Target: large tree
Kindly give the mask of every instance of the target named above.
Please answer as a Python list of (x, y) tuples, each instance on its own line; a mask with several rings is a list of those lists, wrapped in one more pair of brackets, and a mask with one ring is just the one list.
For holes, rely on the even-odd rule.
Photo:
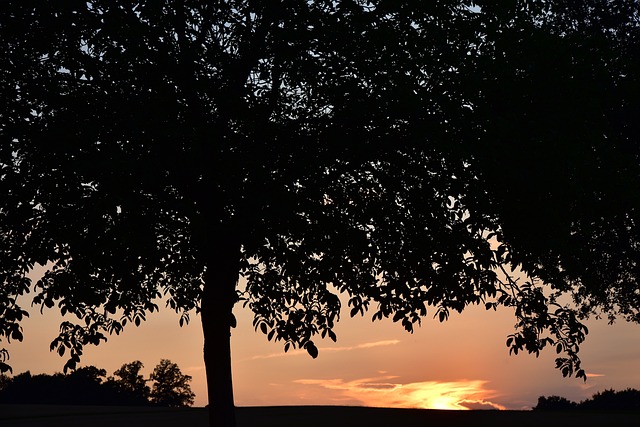
[[(563, 374), (584, 376), (577, 353), (587, 331), (580, 321), (594, 313), (640, 320), (638, 213), (639, 209), (638, 78), (638, 2), (629, 0), (549, 1), (270, 0), (220, 1), (172, 0), (74, 1), (57, 2), (5, 1), (0, 16), (0, 195), (0, 335), (21, 340), (20, 320), (27, 314), (17, 298), (33, 289), (26, 275), (38, 262), (49, 270), (34, 286), (34, 304), (77, 315), (81, 322), (64, 321), (51, 349), (71, 353), (66, 368), (75, 368), (85, 344), (97, 344), (132, 321), (137, 325), (162, 297), (188, 322), (192, 309), (201, 313), (212, 425), (234, 425), (229, 331), (235, 324), (231, 309), (240, 300), (255, 313), (254, 328), (289, 347), (300, 347), (317, 356), (313, 336), (331, 337), (340, 312), (339, 292), (346, 295), (352, 316), (372, 308), (374, 318), (391, 317), (409, 330), (431, 309), (442, 320), (471, 304), (513, 306), (517, 322), (509, 347), (536, 353), (550, 343), (565, 355), (556, 361)], [(247, 279), (246, 289), (236, 289), (240, 274)], [(8, 369), (4, 349), (0, 369)]]

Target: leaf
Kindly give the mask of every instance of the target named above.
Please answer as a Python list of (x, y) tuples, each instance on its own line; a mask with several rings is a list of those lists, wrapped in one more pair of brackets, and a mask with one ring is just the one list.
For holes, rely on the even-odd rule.
[(11, 338), (17, 341), (23, 341), (23, 336), (22, 332), (17, 329), (16, 329), (12, 331)]
[(260, 324), (260, 329), (262, 333), (266, 335), (268, 332), (267, 325), (263, 322), (261, 323)]
[(314, 343), (311, 341), (309, 341), (305, 346), (305, 348), (310, 356), (315, 359), (318, 355), (318, 350)]

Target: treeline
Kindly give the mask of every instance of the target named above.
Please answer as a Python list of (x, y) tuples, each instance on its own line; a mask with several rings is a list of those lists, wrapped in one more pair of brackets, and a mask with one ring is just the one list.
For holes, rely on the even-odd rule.
[(596, 393), (591, 398), (577, 403), (560, 396), (539, 396), (537, 405), (532, 409), (538, 411), (560, 411), (583, 410), (611, 410), (634, 411), (640, 411), (640, 390), (629, 388), (621, 391), (615, 391), (611, 389)]
[(112, 376), (107, 376), (106, 370), (91, 366), (82, 367), (68, 374), (56, 373), (52, 375), (44, 374), (32, 375), (29, 371), (10, 377), (4, 374), (0, 375), (0, 403), (36, 404), (97, 405), (148, 406), (146, 405), (177, 407), (189, 406), (193, 405), (195, 395), (190, 388), (191, 376), (182, 374), (177, 364), (163, 358), (147, 379), (140, 372), (143, 367), (142, 362), (136, 361), (122, 365)]

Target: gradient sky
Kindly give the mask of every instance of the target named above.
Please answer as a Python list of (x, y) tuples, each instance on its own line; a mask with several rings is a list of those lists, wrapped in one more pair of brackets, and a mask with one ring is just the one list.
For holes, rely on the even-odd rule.
[[(236, 311), (239, 325), (231, 334), (235, 398), (237, 406), (288, 405), (350, 405), (452, 409), (485, 408), (528, 409), (535, 405), (539, 396), (559, 395), (575, 401), (584, 400), (596, 392), (608, 389), (640, 388), (640, 326), (621, 321), (611, 326), (604, 320), (587, 322), (590, 332), (580, 352), (584, 367), (589, 375), (587, 382), (573, 378), (565, 378), (554, 368), (555, 350), (549, 347), (539, 358), (526, 354), (510, 356), (505, 344), (507, 335), (513, 332), (514, 317), (509, 310), (487, 311), (482, 307), (470, 307), (461, 314), (454, 313), (447, 322), (441, 323), (428, 316), (412, 335), (390, 320), (371, 322), (371, 316), (351, 318), (345, 312), (336, 328), (337, 342), (317, 339), (320, 356), (314, 360), (302, 351), (283, 352), (282, 343), (267, 342), (265, 335), (253, 331), (250, 312), (237, 306)], [(192, 385), (198, 407), (206, 405), (206, 387), (202, 357), (202, 336), (199, 316), (193, 316), (189, 326), (179, 328), (177, 315), (169, 309), (148, 315), (148, 320), (139, 327), (128, 325), (120, 336), (112, 336), (98, 347), (86, 347), (81, 365), (94, 365), (107, 370), (109, 376), (124, 363), (140, 359), (145, 365), (143, 374), (147, 375), (162, 358), (167, 358), (179, 365), (183, 372), (193, 377)], [(34, 307), (31, 317), (23, 323), (25, 339), (22, 343), (10, 343), (11, 364), (16, 374), (29, 370), (32, 374), (60, 372), (66, 360), (49, 351), (49, 344), (57, 334), (61, 317), (50, 309), (42, 315)]]

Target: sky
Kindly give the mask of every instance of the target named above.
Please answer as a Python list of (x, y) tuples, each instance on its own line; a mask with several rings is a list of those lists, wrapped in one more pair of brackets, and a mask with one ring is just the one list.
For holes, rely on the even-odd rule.
[[(553, 348), (546, 349), (539, 358), (526, 354), (510, 355), (505, 343), (515, 324), (513, 313), (506, 309), (486, 311), (484, 307), (470, 306), (461, 314), (453, 313), (444, 324), (432, 318), (434, 309), (412, 335), (390, 320), (371, 322), (371, 313), (351, 319), (345, 311), (336, 327), (337, 342), (318, 339), (319, 356), (314, 360), (303, 351), (284, 352), (282, 343), (269, 342), (263, 334), (253, 330), (251, 312), (238, 306), (235, 311), (239, 326), (232, 331), (232, 352), (235, 401), (238, 406), (296, 405), (344, 405), (446, 409), (529, 409), (536, 404), (539, 396), (559, 395), (578, 402), (606, 389), (640, 388), (640, 326), (621, 321), (611, 326), (606, 320), (588, 321), (589, 333), (579, 352), (589, 379), (563, 378), (554, 363), (556, 355)], [(200, 317), (193, 315), (190, 324), (180, 328), (178, 315), (169, 309), (160, 309), (138, 327), (128, 324), (121, 335), (111, 336), (99, 346), (87, 346), (80, 365), (93, 365), (106, 369), (109, 375), (123, 364), (138, 360), (144, 363), (144, 373), (146, 377), (163, 357), (178, 364), (182, 372), (193, 377), (191, 385), (196, 395), (195, 406), (203, 406), (207, 403)], [(9, 343), (10, 362), (15, 374), (29, 370), (32, 374), (61, 372), (66, 360), (49, 351), (49, 344), (57, 335), (61, 318), (53, 309), (41, 315), (38, 308), (34, 308), (30, 317), (23, 322), (25, 341)]]

